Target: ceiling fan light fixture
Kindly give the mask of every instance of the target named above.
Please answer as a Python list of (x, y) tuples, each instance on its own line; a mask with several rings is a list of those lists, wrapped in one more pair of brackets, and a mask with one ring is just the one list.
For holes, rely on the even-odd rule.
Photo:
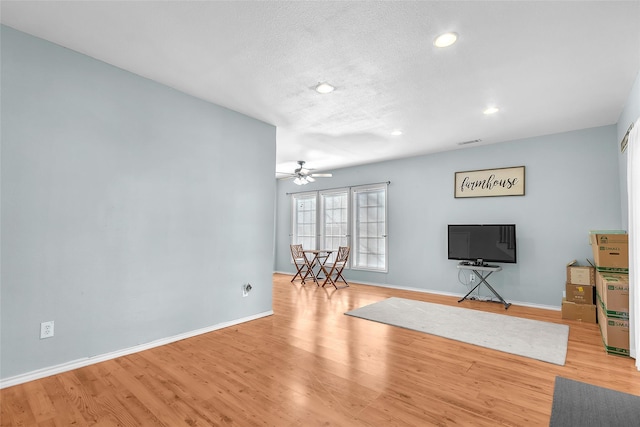
[(326, 82), (320, 82), (314, 87), (315, 91), (321, 94), (327, 94), (333, 92), (336, 88), (330, 84)]
[(457, 33), (453, 32), (448, 32), (442, 34), (435, 38), (434, 43), (433, 41), (434, 46), (441, 48), (448, 47), (452, 45), (457, 41), (458, 35)]
[(312, 182), (316, 182), (316, 178), (325, 178), (332, 177), (332, 173), (308, 173), (314, 169), (305, 169), (304, 166), (306, 162), (301, 160), (297, 161), (299, 167), (295, 169), (293, 173), (289, 174), (293, 180), (294, 184), (299, 185), (305, 185)]
[(305, 185), (309, 182), (307, 177), (301, 176), (303, 177), (296, 177), (293, 182), (297, 185)]

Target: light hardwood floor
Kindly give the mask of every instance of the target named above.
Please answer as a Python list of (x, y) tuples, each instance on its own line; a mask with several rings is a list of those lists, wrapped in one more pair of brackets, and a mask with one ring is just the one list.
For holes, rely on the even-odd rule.
[[(640, 375), (631, 359), (605, 354), (597, 325), (563, 321), (559, 312), (512, 305), (506, 312), (501, 304), (474, 301), (456, 302), (458, 298), (354, 284), (344, 290), (322, 289), (313, 284), (290, 283), (290, 276), (275, 274), (273, 282), (273, 305), (274, 315), (157, 348), (1, 390), (2, 426), (204, 426), (502, 426), (548, 426), (551, 410), (554, 378), (558, 375), (640, 396)], [(392, 296), (397, 296), (571, 325), (566, 366), (559, 366), (343, 315), (347, 311)]]

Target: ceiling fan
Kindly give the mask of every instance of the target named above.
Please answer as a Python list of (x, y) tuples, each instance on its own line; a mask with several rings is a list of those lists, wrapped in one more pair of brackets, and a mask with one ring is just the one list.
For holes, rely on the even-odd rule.
[(295, 169), (293, 173), (287, 174), (294, 179), (294, 183), (298, 185), (305, 185), (310, 182), (314, 182), (316, 178), (325, 178), (332, 177), (332, 173), (308, 173), (313, 169), (304, 168), (305, 161), (300, 160), (296, 162), (298, 163), (299, 167)]

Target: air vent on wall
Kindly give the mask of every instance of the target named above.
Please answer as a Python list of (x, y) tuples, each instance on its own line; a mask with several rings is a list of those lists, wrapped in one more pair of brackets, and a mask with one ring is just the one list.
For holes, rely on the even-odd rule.
[(476, 140), (471, 140), (457, 143), (457, 145), (466, 145), (480, 142), (483, 140), (479, 139), (474, 139)]

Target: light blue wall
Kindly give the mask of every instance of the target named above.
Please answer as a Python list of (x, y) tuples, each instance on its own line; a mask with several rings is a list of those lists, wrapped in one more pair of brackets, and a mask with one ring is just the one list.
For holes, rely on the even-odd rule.
[[(272, 308), (275, 165), (275, 127), (187, 95), (93, 59), (2, 26), (1, 235), (1, 379), (79, 359), (100, 355), (203, 328), (269, 312)], [(55, 320), (55, 337), (39, 340), (40, 322)], [(254, 289), (247, 298), (242, 298), (241, 285), (249, 281)]]
[[(560, 306), (566, 277), (565, 264), (572, 259), (584, 260), (592, 257), (587, 232), (592, 229), (620, 229), (620, 208), (616, 132), (615, 125), (597, 128), (478, 147), (333, 171), (335, 177), (318, 181), (303, 188), (309, 190), (390, 181), (388, 198), (389, 272), (384, 274), (351, 270), (346, 273), (346, 278), (356, 281), (447, 293), (464, 294), (468, 288), (458, 282), (456, 262), (447, 260), (446, 247), (446, 225), (452, 223), (515, 223), (517, 227), (518, 261), (516, 265), (503, 264), (504, 271), (492, 275), (490, 282), (508, 300), (551, 306)], [(516, 166), (526, 166), (526, 196), (461, 199), (455, 199), (453, 195), (454, 172), (459, 171)], [(278, 202), (276, 248), (276, 271), (292, 272), (289, 250), (290, 216), (290, 197), (285, 193), (303, 190), (288, 180), (278, 182)]]
[[(630, 125), (640, 118), (640, 73), (638, 73), (634, 84), (617, 125), (617, 135), (618, 147), (620, 147), (620, 143), (628, 130)], [(628, 213), (627, 170), (627, 150), (623, 153), (619, 151), (620, 183), (621, 192), (622, 210), (621, 212), (622, 218), (623, 229), (628, 229)]]

